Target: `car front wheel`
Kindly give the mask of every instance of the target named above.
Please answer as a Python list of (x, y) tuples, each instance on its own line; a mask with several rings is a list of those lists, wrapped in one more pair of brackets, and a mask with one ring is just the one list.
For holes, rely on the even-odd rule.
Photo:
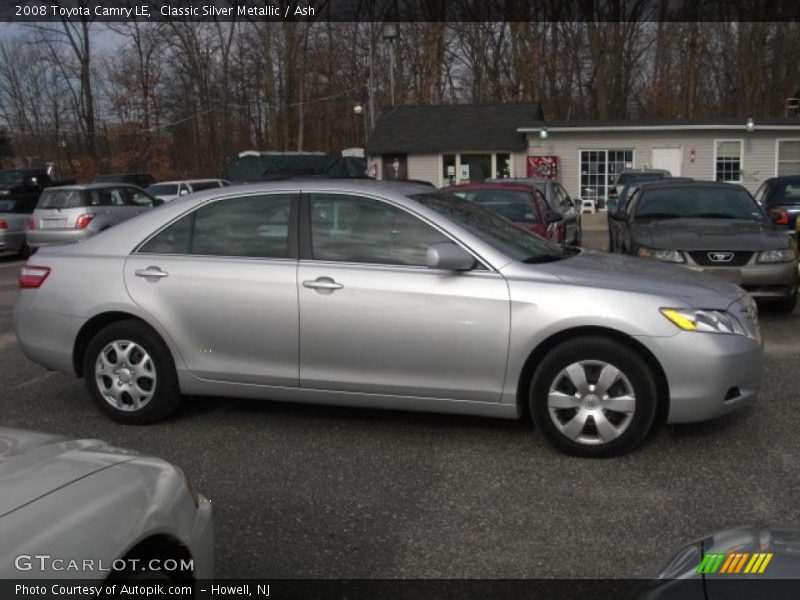
[(655, 420), (657, 401), (657, 389), (651, 369), (643, 359), (625, 345), (609, 338), (597, 336), (585, 336), (566, 341), (552, 349), (540, 363), (532, 379), (529, 397), (530, 412), (537, 427), (554, 446), (564, 452), (575, 456), (601, 458), (621, 455), (631, 451), (643, 442)]
[(130, 320), (111, 324), (97, 333), (89, 344), (84, 358), (83, 373), (88, 390), (94, 401), (103, 412), (116, 421), (129, 424), (148, 424), (164, 419), (175, 411), (180, 401), (180, 393), (173, 361), (168, 348), (155, 331), (141, 322)]

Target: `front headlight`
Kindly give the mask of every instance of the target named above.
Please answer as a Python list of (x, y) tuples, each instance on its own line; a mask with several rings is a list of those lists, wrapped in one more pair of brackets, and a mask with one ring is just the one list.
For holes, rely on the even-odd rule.
[(661, 308), (660, 312), (677, 327), (685, 331), (691, 331), (741, 335), (746, 335), (746, 331), (740, 322), (731, 314), (725, 311), (717, 310), (708, 310)]
[(637, 252), (637, 256), (642, 257), (652, 258), (666, 262), (677, 263), (681, 263), (685, 262), (683, 254), (676, 250), (653, 249), (640, 246)]
[(787, 248), (789, 249), (775, 250), (769, 250), (760, 252), (758, 258), (758, 263), (776, 263), (789, 262), (795, 259), (796, 256), (794, 248)]

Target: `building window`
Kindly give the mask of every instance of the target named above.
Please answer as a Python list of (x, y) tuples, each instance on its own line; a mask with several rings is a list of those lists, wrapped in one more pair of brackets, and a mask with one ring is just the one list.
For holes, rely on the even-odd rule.
[(609, 189), (613, 184), (618, 174), (624, 169), (633, 167), (633, 149), (609, 149), (607, 150), (581, 150), (580, 155), (580, 187), (579, 194), (581, 199), (592, 199), (598, 202), (598, 206), (602, 207), (607, 197)]
[(491, 178), (508, 178), (513, 177), (513, 162), (512, 153), (477, 153), (445, 154), (441, 155), (442, 163), (441, 185), (449, 185), (471, 183), (479, 183)]
[(777, 142), (777, 165), (776, 176), (791, 175), (800, 175), (800, 140), (781, 140)]
[(715, 180), (722, 182), (733, 182), (740, 183), (742, 179), (741, 169), (742, 165), (742, 144), (741, 140), (720, 140), (715, 142)]

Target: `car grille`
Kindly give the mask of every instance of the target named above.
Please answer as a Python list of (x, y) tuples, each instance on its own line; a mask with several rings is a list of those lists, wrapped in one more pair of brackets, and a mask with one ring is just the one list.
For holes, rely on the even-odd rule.
[[(734, 267), (740, 267), (746, 265), (752, 258), (754, 252), (749, 252), (739, 251), (735, 252), (731, 251), (694, 251), (688, 253), (697, 265), (708, 266), (723, 267), (727, 266)], [(719, 255), (725, 260), (712, 260), (713, 255)]]

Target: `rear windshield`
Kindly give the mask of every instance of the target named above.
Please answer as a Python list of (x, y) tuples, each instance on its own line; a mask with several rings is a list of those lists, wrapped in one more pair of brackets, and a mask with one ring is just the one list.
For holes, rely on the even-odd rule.
[(539, 219), (533, 206), (531, 193), (517, 190), (481, 189), (479, 190), (466, 190), (452, 191), (455, 195), (480, 205), (514, 222), (538, 223)]
[(64, 209), (81, 207), (86, 205), (86, 196), (83, 190), (46, 190), (41, 194), (36, 208), (49, 209)]
[(662, 173), (625, 173), (618, 176), (617, 185), (625, 184), (631, 181), (638, 180), (657, 180), (664, 179), (665, 175)]
[(800, 203), (800, 181), (795, 183), (790, 183), (783, 186), (777, 191), (777, 202), (796, 203)]
[(145, 191), (151, 195), (157, 196), (162, 195), (178, 195), (178, 188), (177, 184), (157, 184), (148, 187)]
[(201, 191), (220, 187), (217, 181), (208, 181), (206, 182), (192, 182), (191, 184), (193, 191), (198, 192), (196, 191)]
[(686, 187), (649, 190), (644, 191), (635, 212), (636, 219), (701, 218), (764, 220), (764, 216), (759, 207), (747, 191), (732, 187), (730, 189), (718, 188)]

